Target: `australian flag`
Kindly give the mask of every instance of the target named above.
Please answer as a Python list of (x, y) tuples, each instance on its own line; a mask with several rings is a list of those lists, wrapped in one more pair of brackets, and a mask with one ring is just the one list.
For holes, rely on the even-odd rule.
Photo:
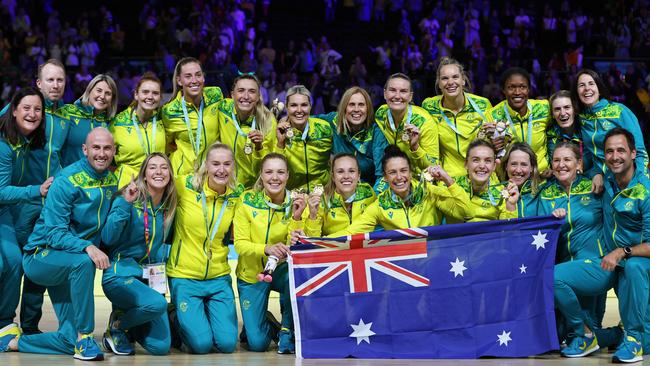
[(523, 357), (542, 353), (558, 348), (555, 326), (553, 291), (553, 271), (556, 245), (561, 221), (550, 217), (439, 226), (369, 233), (337, 238), (308, 238), (302, 244), (292, 247), (292, 255), (289, 261), (291, 296), (294, 318), (297, 356), (304, 358), (476, 358), (484, 356)]

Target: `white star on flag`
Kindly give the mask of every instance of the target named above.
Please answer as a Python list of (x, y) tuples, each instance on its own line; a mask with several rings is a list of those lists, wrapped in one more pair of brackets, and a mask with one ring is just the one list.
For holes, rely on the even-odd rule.
[(526, 270), (527, 268), (523, 263), (520, 268), (519, 266), (519, 269), (521, 274), (526, 273)]
[(458, 257), (457, 257), (455, 262), (450, 262), (451, 266), (450, 272), (454, 272), (454, 278), (458, 276), (458, 275), (463, 276), (464, 276), (464, 271), (468, 269), (464, 265), (465, 261), (460, 261)]
[(370, 330), (371, 326), (372, 326), (372, 322), (365, 324), (361, 318), (358, 325), (350, 324), (354, 331), (348, 337), (355, 337), (358, 345), (363, 341), (370, 343), (369, 337), (375, 335), (376, 333)]
[(537, 235), (532, 235), (533, 239), (535, 240), (530, 244), (536, 246), (536, 250), (538, 250), (541, 248), (545, 249), (545, 243), (549, 242), (550, 241), (546, 239), (546, 233), (542, 234), (538, 229), (538, 231)]
[(508, 342), (512, 340), (510, 336), (511, 332), (506, 332), (504, 329), (501, 335), (497, 334), (499, 345), (500, 346), (501, 346), (505, 344), (505, 346), (508, 346)]

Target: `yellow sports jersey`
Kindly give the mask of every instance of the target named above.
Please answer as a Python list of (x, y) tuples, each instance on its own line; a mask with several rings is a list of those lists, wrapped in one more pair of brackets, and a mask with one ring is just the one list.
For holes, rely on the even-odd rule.
[(285, 146), (283, 150), (277, 146), (277, 136), (273, 130), (272, 147), (275, 152), (285, 155), (289, 162), (290, 175), (287, 185), (287, 189), (306, 188), (310, 190), (317, 184), (325, 185), (329, 179), (329, 162), (332, 146), (333, 133), (331, 125), (326, 121), (318, 118), (310, 117), (304, 131), (300, 131), (294, 128), (294, 137), (285, 139)]
[(202, 105), (197, 106), (190, 102), (185, 101), (182, 95), (182, 91), (179, 91), (175, 98), (162, 107), (162, 116), (168, 143), (175, 143), (177, 149), (170, 154), (170, 159), (176, 175), (188, 174), (194, 171), (195, 164), (200, 164), (205, 158), (204, 153), (206, 148), (216, 140), (218, 135), (218, 123), (217, 119), (218, 109), (218, 102), (224, 98), (219, 87), (205, 87), (203, 91)]
[(501, 191), (506, 188), (507, 183), (500, 183), (489, 187), (485, 192), (479, 193), (473, 192), (472, 185), (467, 175), (456, 178), (456, 184), (465, 191), (469, 198), (468, 210), (467, 214), (463, 216), (455, 215), (446, 215), (447, 222), (451, 223), (474, 222), (504, 219), (518, 218), (518, 210), (508, 211), (506, 208), (506, 201), (502, 196)]
[(511, 134), (513, 142), (525, 142), (529, 144), (535, 152), (537, 157), (539, 171), (542, 172), (549, 168), (549, 160), (547, 148), (547, 130), (551, 124), (552, 120), (549, 104), (547, 100), (538, 100), (528, 99), (527, 115), (521, 116), (508, 105), (507, 100), (501, 102), (488, 110), (487, 117), (490, 122), (502, 121), (506, 123)]
[[(343, 230), (357, 220), (365, 211), (367, 207), (377, 199), (371, 185), (361, 182), (357, 186), (354, 195), (349, 198), (348, 202), (341, 197), (338, 193), (334, 192), (332, 197), (326, 201), (322, 199), (317, 218), (314, 220), (307, 218), (305, 219), (304, 230), (307, 236), (314, 237), (325, 236), (335, 232)], [(350, 213), (346, 208), (346, 202), (351, 204)]]
[(402, 229), (436, 225), (440, 224), (444, 215), (463, 216), (467, 213), (468, 194), (457, 184), (447, 187), (414, 180), (411, 183), (411, 204), (407, 207), (400, 197), (396, 195), (389, 189), (379, 194), (376, 201), (370, 204), (360, 217), (345, 229), (328, 235), (332, 237), (370, 232), (374, 230), (376, 225), (380, 225), (386, 230)]
[[(223, 143), (229, 146), (233, 149), (236, 163), (236, 174), (238, 183), (243, 184), (246, 189), (251, 188), (254, 184), (258, 176), (260, 160), (270, 151), (271, 140), (275, 133), (276, 121), (272, 121), (272, 128), (266, 135), (262, 150), (257, 151), (254, 146), (247, 138), (248, 133), (254, 128), (259, 129), (259, 124), (254, 115), (252, 115), (244, 122), (233, 120), (236, 116), (234, 103), (232, 99), (228, 98), (223, 100), (219, 103), (218, 114), (219, 133), (218, 140)], [(247, 140), (250, 151), (249, 155), (246, 150)]]
[(275, 206), (263, 191), (247, 190), (241, 196), (241, 200), (234, 219), (234, 235), (235, 249), (239, 255), (236, 274), (239, 279), (249, 283), (257, 283), (257, 274), (263, 271), (267, 258), (264, 250), (266, 246), (278, 243), (288, 244), (291, 231), (302, 228), (302, 221), (295, 222), (291, 217), (291, 200), (288, 193), (285, 198), (285, 203)]
[[(385, 103), (375, 112), (375, 118), (377, 125), (382, 132), (388, 143), (399, 147), (402, 151), (406, 153), (413, 165), (414, 174), (418, 174), (423, 169), (431, 165), (438, 163), (439, 157), (439, 144), (438, 127), (431, 115), (423, 108), (416, 106), (410, 105), (402, 121), (394, 121), (393, 125), (391, 124), (392, 118), (389, 118), (389, 108)], [(404, 132), (404, 126), (408, 123), (412, 124), (418, 127), (420, 136), (419, 143), (419, 147), (415, 152), (411, 151), (410, 142), (402, 140)]]
[(488, 99), (480, 96), (468, 93), (464, 93), (465, 97), (465, 103), (462, 109), (456, 114), (449, 109), (442, 107), (442, 95), (425, 99), (422, 104), (423, 108), (428, 111), (437, 123), (439, 136), (440, 158), (443, 168), (449, 175), (453, 177), (466, 175), (465, 162), (467, 149), (470, 143), (477, 138), (477, 133), (487, 118), (487, 112), (492, 106)]
[(227, 258), (229, 251), (228, 245), (223, 240), (230, 227), (244, 187), (239, 184), (235, 190), (228, 188), (223, 196), (209, 188), (207, 181), (203, 185), (203, 192), (194, 190), (192, 186), (192, 175), (185, 175), (177, 178), (175, 182), (178, 196), (178, 204), (176, 209), (174, 227), (174, 238), (167, 264), (167, 272), (170, 277), (204, 280), (218, 277), (231, 273)]
[(153, 118), (147, 121), (146, 127), (139, 121), (132, 107), (128, 107), (114, 118), (113, 122), (109, 125), (109, 129), (113, 136), (117, 150), (114, 159), (117, 166), (115, 173), (118, 178), (118, 189), (128, 185), (133, 177), (137, 177), (140, 168), (147, 155), (156, 152), (165, 153), (166, 145), (166, 138), (164, 126), (159, 113), (154, 114)]

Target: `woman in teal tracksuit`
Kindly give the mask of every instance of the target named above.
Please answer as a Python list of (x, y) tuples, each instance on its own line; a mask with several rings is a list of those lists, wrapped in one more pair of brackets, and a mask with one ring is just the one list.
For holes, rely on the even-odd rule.
[[(551, 161), (551, 165), (554, 177), (539, 194), (538, 215), (545, 215), (553, 214), (558, 217), (566, 217), (566, 222), (562, 225), (557, 251), (557, 263), (588, 260), (602, 257), (605, 253), (602, 235), (603, 219), (603, 203), (600, 197), (592, 192), (592, 181), (581, 174), (582, 162), (579, 145), (571, 142), (559, 142), (555, 147)], [(606, 293), (593, 296), (578, 296), (582, 308), (589, 316), (592, 324), (600, 327), (605, 308)], [(584, 336), (584, 330), (581, 324), (579, 329), (563, 329), (565, 324), (563, 320), (559, 325), (558, 331), (561, 339), (565, 337), (564, 331), (579, 334), (578, 341), (573, 341), (561, 352), (567, 357), (573, 357), (582, 356), (586, 352), (580, 343)], [(556, 281), (556, 305), (563, 316), (566, 312), (562, 281)], [(558, 279), (571, 275), (567, 272), (571, 267), (559, 265), (554, 269)], [(589, 350), (596, 349), (596, 345), (589, 344)], [(567, 327), (572, 328), (572, 325), (567, 323)]]
[(599, 181), (599, 191), (602, 190), (603, 175), (606, 170), (604, 151), (604, 144), (606, 133), (616, 127), (621, 127), (631, 132), (634, 137), (637, 154), (635, 159), (637, 167), (645, 170), (648, 164), (648, 155), (644, 145), (644, 141), (638, 120), (632, 111), (623, 104), (608, 101), (608, 92), (602, 79), (598, 73), (587, 68), (578, 73), (574, 87), (571, 91), (573, 99), (578, 101), (581, 137), (584, 144), (585, 155), (589, 154), (594, 166), (586, 166), (587, 176), (594, 177), (594, 181)]
[(362, 181), (372, 185), (383, 176), (381, 165), (381, 157), (388, 143), (385, 137), (374, 120), (374, 111), (371, 99), (367, 91), (362, 88), (355, 86), (346, 90), (341, 99), (336, 112), (315, 116), (330, 122), (334, 132), (333, 139), (332, 155), (347, 153), (354, 155), (358, 162)]
[(41, 196), (45, 196), (52, 180), (48, 179), (43, 185), (27, 185), (23, 182), (25, 171), (29, 169), (28, 162), (30, 148), (42, 148), (45, 142), (44, 105), (44, 98), (38, 90), (31, 88), (26, 88), (18, 91), (12, 100), (9, 111), (3, 115), (0, 124), (0, 295), (0, 335), (10, 330), (17, 331), (17, 326), (13, 323), (16, 308), (19, 302), (22, 271), (22, 256), (14, 228), (14, 222), (11, 211), (15, 209), (15, 204), (29, 202), (36, 203), (40, 200)]
[(66, 104), (56, 112), (57, 117), (65, 122), (55, 126), (54, 134), (65, 134), (66, 138), (59, 142), (63, 145), (57, 148), (60, 152), (61, 167), (65, 167), (77, 161), (83, 157), (82, 146), (89, 132), (96, 127), (107, 127), (109, 122), (115, 116), (117, 109), (117, 87), (114, 81), (109, 75), (99, 74), (92, 79), (81, 98), (71, 104)]
[(110, 267), (104, 271), (102, 285), (104, 292), (113, 305), (114, 310), (111, 315), (104, 339), (105, 348), (119, 355), (129, 355), (135, 352), (126, 334), (127, 330), (149, 352), (155, 355), (163, 355), (169, 352), (171, 340), (166, 298), (150, 286), (147, 280), (143, 278), (143, 270), (147, 271), (155, 264), (164, 264), (167, 257), (167, 250), (163, 242), (167, 231), (172, 222), (177, 200), (170, 160), (163, 154), (154, 152), (146, 158), (141, 167), (136, 180), (125, 187), (120, 195), (114, 200), (107, 220), (102, 230), (102, 243), (109, 248)]

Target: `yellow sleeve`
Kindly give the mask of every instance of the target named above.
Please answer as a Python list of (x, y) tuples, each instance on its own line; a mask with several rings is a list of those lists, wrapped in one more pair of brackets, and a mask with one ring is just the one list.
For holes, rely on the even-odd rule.
[(470, 198), (467, 192), (457, 184), (455, 183), (448, 187), (444, 187), (432, 184), (428, 184), (428, 189), (430, 194), (433, 194), (438, 209), (443, 212), (444, 215), (462, 220), (466, 217), (468, 217), (471, 210), (469, 204)]
[(505, 200), (504, 200), (499, 207), (499, 217), (497, 217), (501, 220), (510, 219), (514, 219), (518, 218), (518, 210), (516, 209), (513, 211), (508, 211), (506, 207), (506, 203)]
[(439, 161), (439, 140), (438, 125), (428, 112), (426, 112), (426, 120), (422, 125), (420, 131), (420, 136), (419, 146), (417, 150), (412, 153), (416, 160), (416, 164), (420, 169), (424, 169), (429, 166), (435, 164)]
[(234, 244), (236, 252), (241, 256), (254, 256), (263, 257), (267, 255), (264, 252), (265, 246), (264, 244), (254, 243), (251, 237), (253, 228), (251, 224), (250, 212), (249, 211), (246, 204), (240, 202), (237, 208), (233, 222), (234, 230)]
[(357, 234), (362, 233), (366, 233), (374, 231), (376, 226), (379, 221), (382, 214), (379, 206), (379, 202), (380, 201), (376, 200), (367, 207), (363, 215), (357, 219), (355, 219), (353, 223), (345, 229), (331, 234), (326, 237), (337, 237), (341, 236)]

